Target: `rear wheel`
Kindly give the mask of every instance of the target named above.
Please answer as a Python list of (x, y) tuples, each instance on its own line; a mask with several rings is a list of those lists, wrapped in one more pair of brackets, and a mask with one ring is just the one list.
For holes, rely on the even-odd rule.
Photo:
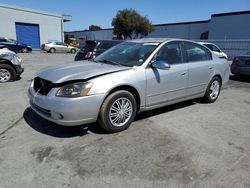
[(76, 49), (71, 49), (71, 51), (69, 51), (73, 54), (76, 53)]
[(210, 82), (207, 89), (205, 94), (204, 97), (205, 101), (211, 103), (215, 102), (217, 99), (220, 93), (221, 87), (221, 81), (218, 77), (214, 77)]
[(56, 49), (54, 48), (52, 48), (48, 51), (51, 53), (55, 53), (56, 51)]
[(137, 111), (137, 107), (135, 98), (134, 97), (130, 92), (123, 90), (121, 90), (113, 93), (105, 99), (105, 100), (101, 108), (98, 119), (98, 124), (105, 130), (111, 133), (118, 132), (122, 131), (128, 128), (134, 119)]
[(12, 81), (16, 80), (16, 73), (14, 69), (10, 65), (6, 64), (0, 64), (0, 82), (2, 83), (10, 81)]
[(28, 51), (28, 49), (26, 48), (22, 48), (22, 53), (27, 53)]

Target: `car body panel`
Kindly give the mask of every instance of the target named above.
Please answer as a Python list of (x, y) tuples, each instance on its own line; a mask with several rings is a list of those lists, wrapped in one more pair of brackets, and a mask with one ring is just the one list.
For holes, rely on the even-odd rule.
[(60, 83), (72, 80), (85, 80), (95, 76), (109, 73), (118, 71), (130, 69), (129, 67), (119, 66), (115, 66), (107, 64), (101, 63), (96, 63), (89, 61), (84, 62), (86, 63), (76, 63), (59, 65), (54, 67), (49, 67), (44, 69), (37, 73), (39, 77), (44, 79), (49, 80), (53, 83)]
[(152, 68), (150, 67), (146, 69), (147, 85), (146, 96), (147, 94), (146, 103), (147, 107), (154, 105), (158, 105), (160, 103), (185, 97), (186, 95), (186, 88), (188, 80), (188, 68), (187, 70), (188, 65), (187, 63), (184, 63), (180, 64), (172, 65), (170, 69), (168, 70), (164, 70)]

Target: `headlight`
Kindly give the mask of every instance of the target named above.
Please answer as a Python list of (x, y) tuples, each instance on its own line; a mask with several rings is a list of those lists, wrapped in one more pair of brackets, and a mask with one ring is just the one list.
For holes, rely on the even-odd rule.
[(17, 56), (17, 60), (20, 62), (23, 60), (21, 58)]
[(74, 83), (61, 87), (56, 94), (57, 97), (82, 97), (88, 95), (89, 92), (92, 87), (93, 84), (89, 82), (77, 82), (79, 83)]

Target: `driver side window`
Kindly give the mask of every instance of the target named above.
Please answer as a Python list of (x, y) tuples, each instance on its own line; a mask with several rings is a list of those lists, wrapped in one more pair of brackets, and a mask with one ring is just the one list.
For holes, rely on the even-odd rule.
[(161, 47), (161, 49), (157, 52), (156, 57), (156, 61), (164, 61), (170, 64), (178, 64), (183, 62), (183, 60), (181, 48), (181, 43), (179, 42), (170, 42), (172, 43), (168, 43)]

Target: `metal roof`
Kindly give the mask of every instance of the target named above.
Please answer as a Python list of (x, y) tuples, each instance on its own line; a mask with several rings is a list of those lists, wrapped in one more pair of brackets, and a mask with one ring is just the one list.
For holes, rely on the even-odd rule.
[(21, 7), (17, 6), (9, 5), (0, 3), (0, 7), (5, 8), (16, 10), (30, 12), (30, 13), (34, 13), (44, 15), (56, 17), (63, 18), (63, 16), (59, 14), (56, 14), (44, 11), (37, 10), (26, 8)]

